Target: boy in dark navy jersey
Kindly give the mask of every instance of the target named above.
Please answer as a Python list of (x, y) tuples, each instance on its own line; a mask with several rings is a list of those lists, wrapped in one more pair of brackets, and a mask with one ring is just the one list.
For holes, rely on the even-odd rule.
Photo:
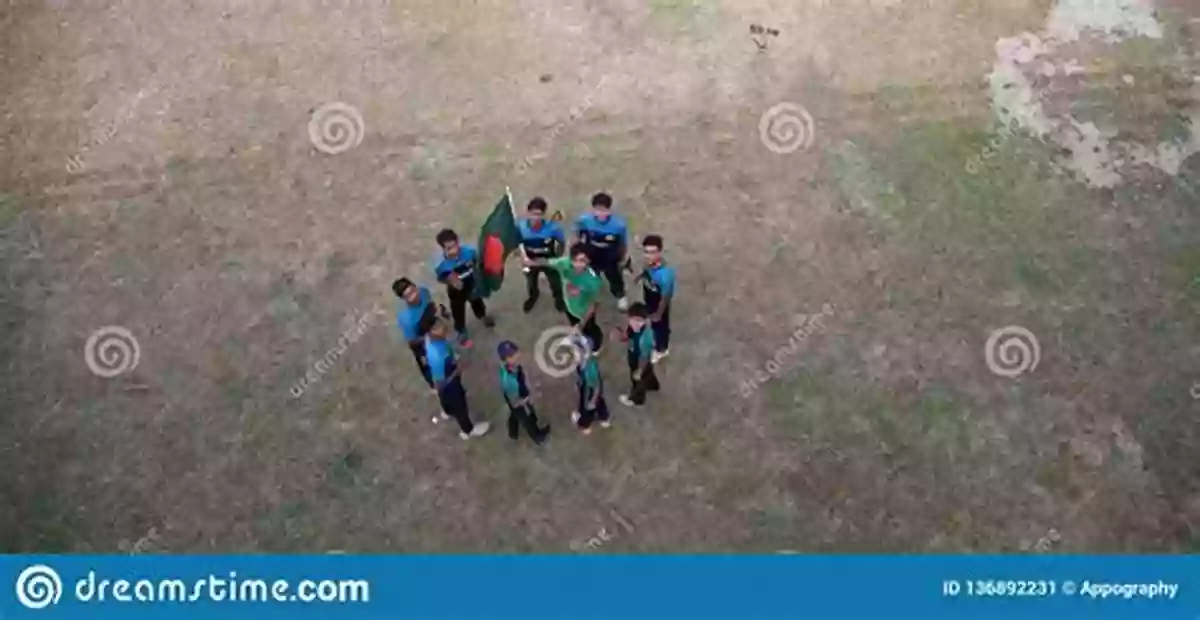
[(630, 370), (631, 386), (630, 393), (619, 396), (619, 401), (626, 406), (642, 406), (645, 402), (647, 392), (660, 390), (660, 386), (651, 361), (654, 348), (654, 334), (648, 323), (648, 313), (644, 303), (638, 302), (631, 305), (627, 313), (628, 324), (624, 333), (624, 340), (628, 342), (628, 350), (627, 359)]
[(671, 331), (670, 322), (670, 311), (675, 291), (675, 268), (666, 265), (662, 257), (663, 241), (661, 236), (652, 234), (646, 236), (642, 243), (646, 267), (636, 280), (642, 284), (644, 302), (646, 306), (650, 323), (655, 339), (655, 349), (651, 357), (652, 363), (656, 363), (669, 355), (669, 343)]
[(613, 200), (608, 194), (598, 193), (593, 196), (591, 210), (580, 216), (576, 222), (575, 229), (578, 240), (588, 247), (591, 266), (609, 281), (612, 294), (618, 298), (618, 308), (624, 312), (628, 307), (623, 271), (627, 260), (628, 231), (625, 219), (611, 212)]
[(442, 229), (435, 238), (441, 250), (434, 260), (434, 268), (438, 281), (446, 285), (455, 329), (460, 345), (469, 348), (472, 344), (469, 338), (466, 326), (466, 307), (469, 303), (476, 318), (480, 319), (486, 328), (492, 328), (496, 322), (488, 315), (485, 302), (474, 293), (477, 281), (476, 270), (479, 266), (479, 255), (474, 247), (460, 244), (458, 236), (452, 229)]
[(426, 358), (442, 409), (441, 419), (455, 419), (460, 428), (460, 438), (466, 440), (483, 436), (488, 432), (490, 425), (486, 421), (476, 424), (471, 421), (466, 392), (461, 379), (461, 371), (453, 346), (446, 340), (448, 331), (444, 320), (434, 315), (423, 320), (421, 330), (425, 332)]
[[(521, 251), (524, 258), (536, 260), (548, 260), (560, 256), (565, 245), (565, 236), (562, 226), (557, 222), (546, 218), (547, 202), (538, 196), (528, 203), (526, 217), (519, 221), (518, 226), (521, 236)], [(531, 266), (525, 269), (528, 288), (528, 297), (523, 306), (524, 312), (529, 313), (539, 299), (539, 278), (543, 273), (548, 281), (555, 302), (555, 307), (560, 312), (566, 311), (563, 295), (561, 278), (556, 270), (547, 267)]]
[(539, 427), (537, 415), (532, 403), (530, 393), (526, 384), (523, 369), (519, 362), (519, 350), (516, 344), (507, 340), (500, 343), (497, 350), (501, 362), (499, 375), (502, 391), (510, 412), (507, 424), (508, 435), (514, 441), (519, 438), (519, 431), (522, 426), (535, 444), (540, 445), (545, 442), (550, 432), (550, 426)]

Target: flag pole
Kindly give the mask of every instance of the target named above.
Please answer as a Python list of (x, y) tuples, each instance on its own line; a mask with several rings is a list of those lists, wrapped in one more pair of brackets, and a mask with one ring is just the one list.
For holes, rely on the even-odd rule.
[(515, 211), (515, 203), (511, 193), (510, 187), (506, 186), (505, 190), (506, 194), (510, 207), (510, 212), (513, 217), (514, 221), (517, 219), (517, 215)]

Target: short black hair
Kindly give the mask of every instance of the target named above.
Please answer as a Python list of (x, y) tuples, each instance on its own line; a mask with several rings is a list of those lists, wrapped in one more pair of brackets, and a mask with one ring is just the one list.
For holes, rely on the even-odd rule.
[(631, 304), (627, 311), (627, 315), (631, 317), (646, 319), (648, 315), (647, 306), (641, 302), (636, 302)]
[(530, 200), (527, 206), (527, 211), (536, 211), (544, 214), (548, 208), (547, 202), (542, 197), (535, 197)]
[(403, 297), (404, 292), (410, 287), (415, 285), (407, 278), (399, 278), (393, 282), (392, 289), (397, 297)]
[(663, 239), (660, 235), (654, 234), (650, 234), (645, 237), (642, 242), (642, 247), (653, 247), (661, 251), (663, 248)]
[(593, 207), (598, 207), (611, 208), (613, 203), (612, 197), (606, 193), (601, 192), (595, 194), (592, 198), (591, 203)]
[(583, 243), (573, 243), (569, 249), (569, 254), (572, 259), (581, 254), (591, 260), (591, 254), (587, 245)]
[(457, 242), (459, 238), (457, 234), (452, 229), (446, 228), (448, 229), (443, 229), (437, 234), (436, 239), (439, 246), (443, 246), (450, 242)]

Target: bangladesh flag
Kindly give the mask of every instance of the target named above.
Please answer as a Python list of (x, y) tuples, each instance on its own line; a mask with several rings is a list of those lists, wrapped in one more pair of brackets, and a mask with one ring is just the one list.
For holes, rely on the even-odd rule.
[(511, 194), (506, 190), (506, 194), (496, 205), (492, 212), (482, 226), (478, 246), (482, 255), (482, 278), (477, 292), (480, 297), (485, 298), (501, 288), (504, 276), (505, 263), (511, 253), (515, 251), (520, 244), (521, 236), (515, 220), (513, 204)]

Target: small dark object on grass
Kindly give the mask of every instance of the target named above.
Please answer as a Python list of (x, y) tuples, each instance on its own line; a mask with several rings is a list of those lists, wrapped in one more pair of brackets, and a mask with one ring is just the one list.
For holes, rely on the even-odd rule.
[(547, 83), (553, 80), (553, 74), (542, 74), (539, 78), (540, 83)]

